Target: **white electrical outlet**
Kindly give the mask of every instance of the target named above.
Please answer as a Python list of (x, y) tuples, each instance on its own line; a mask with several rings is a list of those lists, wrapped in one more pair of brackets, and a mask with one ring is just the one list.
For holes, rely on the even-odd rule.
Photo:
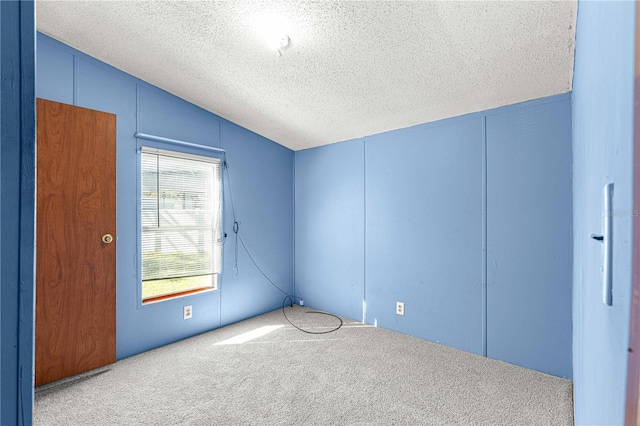
[(404, 315), (404, 303), (402, 302), (397, 302), (396, 305), (396, 314), (399, 315)]
[(183, 306), (183, 317), (185, 320), (191, 318), (192, 318), (193, 313), (192, 306), (193, 305)]

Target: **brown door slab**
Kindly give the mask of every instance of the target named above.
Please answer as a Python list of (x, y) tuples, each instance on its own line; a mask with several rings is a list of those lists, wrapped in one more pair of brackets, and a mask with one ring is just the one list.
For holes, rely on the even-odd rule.
[(45, 100), (37, 99), (37, 194), (36, 283), (35, 382), (36, 386), (103, 366), (115, 362), (116, 248), (115, 234), (116, 226), (116, 115)]

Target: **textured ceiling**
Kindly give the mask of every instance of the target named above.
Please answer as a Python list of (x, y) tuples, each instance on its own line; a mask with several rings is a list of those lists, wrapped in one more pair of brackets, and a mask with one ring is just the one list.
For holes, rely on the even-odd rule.
[[(37, 30), (294, 150), (332, 143), (471, 112), (571, 91), (576, 13), (576, 2), (486, 2), (280, 1), (241, 1), (169, 2), (147, 1), (39, 1), (37, 5)], [(279, 56), (257, 35), (256, 24), (266, 19), (279, 20), (279, 27), (285, 29), (292, 43)]]

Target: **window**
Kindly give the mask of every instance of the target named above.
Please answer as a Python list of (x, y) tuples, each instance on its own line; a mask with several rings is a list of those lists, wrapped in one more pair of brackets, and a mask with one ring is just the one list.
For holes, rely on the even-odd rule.
[(221, 172), (220, 159), (183, 154), (142, 147), (141, 175), (142, 281), (142, 303), (153, 302), (173, 297), (216, 288), (222, 264), (221, 229)]

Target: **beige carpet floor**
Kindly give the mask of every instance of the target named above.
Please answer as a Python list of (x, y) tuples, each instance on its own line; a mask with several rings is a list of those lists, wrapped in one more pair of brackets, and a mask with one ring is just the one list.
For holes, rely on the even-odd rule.
[[(36, 391), (34, 425), (513, 425), (573, 425), (572, 385), (570, 381), (345, 319), (343, 327), (334, 333), (318, 335), (306, 334), (292, 327), (279, 310), (120, 361), (109, 367), (40, 387)], [(326, 330), (336, 325), (337, 319), (307, 312), (308, 307), (286, 307), (288, 316), (295, 324), (312, 331)]]

